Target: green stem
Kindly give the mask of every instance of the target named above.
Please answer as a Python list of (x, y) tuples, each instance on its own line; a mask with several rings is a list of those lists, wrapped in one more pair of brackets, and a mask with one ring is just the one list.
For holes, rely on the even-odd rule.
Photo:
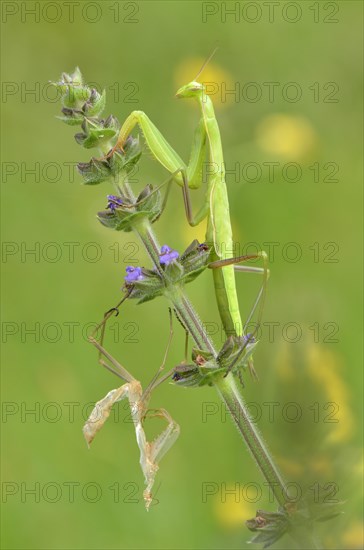
[(244, 440), (277, 501), (282, 506), (285, 504), (286, 500), (285, 484), (281, 475), (271, 456), (261, 435), (251, 420), (242, 395), (237, 386), (233, 375), (229, 374), (226, 378), (221, 378), (215, 382), (215, 386), (220, 396), (225, 403), (230, 414)]

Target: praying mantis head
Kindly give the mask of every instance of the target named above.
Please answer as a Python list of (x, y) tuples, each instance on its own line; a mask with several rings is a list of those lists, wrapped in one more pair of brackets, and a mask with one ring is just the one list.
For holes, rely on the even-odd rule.
[(201, 83), (194, 81), (191, 82), (183, 86), (177, 91), (176, 96), (178, 98), (197, 98), (202, 94), (203, 94), (205, 90), (205, 86)]
[(218, 49), (216, 46), (212, 52), (204, 62), (197, 75), (195, 76), (194, 80), (178, 89), (176, 96), (178, 98), (193, 98), (200, 99), (203, 94), (205, 94), (205, 88), (204, 84), (197, 82), (197, 80)]

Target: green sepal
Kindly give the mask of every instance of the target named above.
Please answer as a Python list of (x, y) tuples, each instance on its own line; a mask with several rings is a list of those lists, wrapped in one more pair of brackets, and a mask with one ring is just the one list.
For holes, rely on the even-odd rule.
[(111, 129), (96, 129), (94, 128), (88, 132), (88, 134), (83, 133), (79, 133), (74, 136), (78, 144), (82, 146), (87, 149), (95, 148), (100, 146), (103, 144), (108, 142), (115, 136), (116, 132)]
[(123, 147), (124, 151), (123, 160), (123, 168), (128, 175), (131, 172), (140, 159), (142, 154), (142, 150), (140, 145), (139, 136), (136, 138), (129, 136), (125, 143)]
[(193, 365), (181, 365), (176, 369), (172, 379), (178, 386), (199, 387), (207, 385), (211, 386), (216, 382), (216, 378), (225, 376), (228, 368), (240, 352), (243, 345), (247, 344), (241, 358), (239, 358), (234, 368), (233, 373), (237, 373), (239, 368), (247, 366), (248, 359), (257, 343), (255, 341), (249, 346), (242, 337), (230, 336), (225, 342), (216, 359), (210, 351), (193, 348), (192, 353)]
[(122, 231), (129, 232), (134, 230), (134, 224), (146, 216), (144, 213), (127, 211), (120, 208), (116, 208), (113, 212), (108, 210), (98, 212), (97, 217), (102, 224), (107, 227), (111, 229), (118, 231)]
[(125, 283), (125, 289), (130, 291), (130, 298), (137, 299), (139, 304), (144, 303), (162, 295), (165, 287), (162, 280), (156, 271), (146, 269), (142, 268), (143, 279), (130, 283)]
[(323, 493), (320, 499), (316, 501), (316, 497), (310, 489), (299, 501), (287, 501), (283, 507), (279, 507), (278, 512), (270, 512), (259, 510), (256, 513), (256, 517), (245, 522), (249, 530), (258, 533), (248, 542), (259, 544), (264, 544), (263, 548), (268, 548), (278, 540), (287, 532), (293, 539), (299, 543), (302, 548), (301, 541), (306, 542), (306, 536), (312, 537), (314, 530), (314, 523), (332, 519), (344, 513), (341, 508), (344, 503), (340, 501), (329, 503), (324, 501), (330, 493), (331, 487), (327, 494)]
[(117, 134), (120, 128), (119, 122), (111, 114), (106, 120), (92, 119), (85, 119), (81, 126), (83, 131), (83, 132), (75, 135), (75, 138), (78, 143), (87, 149), (101, 146), (102, 144), (107, 143)]
[(185, 364), (179, 365), (174, 369), (174, 373), (172, 377), (173, 382), (177, 385), (187, 387), (199, 387), (207, 385), (212, 385), (216, 376), (222, 376), (224, 371), (218, 368), (216, 362), (212, 353), (207, 351), (196, 348), (193, 348), (192, 355), (193, 364)]
[(161, 213), (162, 209), (162, 200), (161, 195), (159, 191), (153, 191), (153, 186), (149, 184), (142, 190), (137, 199), (137, 204), (137, 211), (146, 213), (145, 214), (152, 223), (158, 219)]
[(67, 108), (71, 108), (80, 109), (85, 102), (89, 99), (91, 92), (87, 86), (83, 86), (69, 85), (64, 86), (56, 86), (63, 92), (62, 105)]
[(170, 280), (171, 281), (176, 283), (181, 281), (183, 278), (184, 271), (182, 265), (176, 260), (177, 261), (173, 261), (169, 264), (161, 267), (164, 267), (164, 271), (167, 276)]
[(263, 548), (267, 548), (273, 544), (283, 536), (289, 530), (289, 518), (287, 513), (282, 508), (277, 512), (266, 512), (261, 510), (257, 510), (256, 517), (246, 521), (245, 523), (249, 530), (258, 533), (248, 542), (258, 544), (263, 544)]
[[(86, 163), (79, 163), (77, 166), (79, 172), (83, 178), (85, 184), (98, 184), (103, 182), (112, 178), (118, 180), (121, 173), (130, 162), (136, 163), (140, 158), (141, 154), (141, 150), (137, 151), (135, 144), (133, 144), (132, 151), (127, 145), (131, 142), (127, 140), (124, 152), (117, 150), (109, 157), (101, 159), (92, 158), (90, 162)], [(137, 139), (132, 141), (137, 142)], [(153, 213), (152, 218), (155, 217)]]
[[(239, 337), (235, 335), (230, 335), (224, 343), (218, 355), (217, 360), (218, 364), (223, 368), (228, 368), (231, 364), (237, 357), (241, 353), (241, 355), (234, 366), (234, 371), (242, 367), (245, 368), (248, 366), (248, 362), (254, 350), (258, 343), (258, 341), (246, 342), (243, 336)], [(241, 351), (244, 346), (242, 354)]]
[(64, 122), (69, 125), (73, 126), (80, 125), (82, 124), (84, 120), (84, 116), (81, 110), (72, 109), (64, 107), (62, 110), (62, 112), (64, 116), (57, 116), (56, 118)]
[[(140, 194), (135, 204), (131, 203), (129, 198), (122, 194), (120, 195), (121, 203), (116, 206), (113, 210), (108, 210), (100, 212), (98, 214), (99, 221), (104, 225), (115, 230), (122, 230), (128, 232), (135, 229), (135, 223), (141, 221), (143, 218), (153, 220), (160, 215), (160, 198), (157, 193), (151, 195), (152, 186), (148, 186)], [(141, 204), (137, 203), (142, 200)]]
[(224, 376), (225, 370), (217, 368), (212, 368), (207, 364), (203, 366), (199, 367), (194, 364), (189, 365), (180, 365), (175, 367), (173, 376), (172, 377), (172, 381), (177, 385), (185, 387), (195, 387), (212, 386), (216, 382), (216, 378)]
[(105, 160), (100, 160), (93, 157), (90, 162), (86, 163), (77, 163), (77, 169), (83, 179), (83, 184), (93, 185), (98, 184), (106, 180), (110, 177), (110, 170), (108, 164)]
[(214, 360), (214, 357), (212, 353), (205, 350), (202, 350), (197, 348), (193, 348), (192, 351), (192, 358), (195, 363), (201, 360), (198, 358), (202, 358), (205, 362), (209, 362)]
[(66, 84), (71, 84), (81, 86), (83, 85), (83, 77), (81, 72), (78, 66), (77, 66), (74, 71), (74, 72), (70, 74), (66, 73), (62, 73), (61, 79), (62, 77), (62, 79), (61, 83)]
[(90, 96), (87, 101), (83, 104), (82, 110), (87, 116), (96, 117), (100, 115), (104, 111), (106, 104), (106, 92), (104, 89), (101, 95), (97, 92), (97, 90), (92, 88)]
[(62, 105), (67, 108), (73, 108), (80, 109), (84, 103), (88, 100), (91, 94), (91, 91), (89, 87), (83, 84), (82, 76), (78, 68), (74, 73), (70, 75), (63, 73), (59, 82), (50, 82), (51, 85), (55, 87), (61, 96)]
[(172, 376), (172, 380), (174, 384), (185, 387), (199, 387), (201, 384), (203, 378), (200, 373), (199, 368), (194, 364), (183, 364), (175, 367), (174, 372)]
[(91, 94), (91, 90), (83, 83), (83, 78), (80, 70), (77, 66), (75, 70), (72, 74), (62, 73), (60, 82), (50, 82), (61, 94), (62, 105), (67, 108), (71, 108), (80, 109), (84, 103), (88, 100)]
[(209, 262), (212, 249), (205, 243), (200, 244), (198, 240), (195, 239), (184, 252), (181, 256), (179, 260), (182, 265), (184, 269), (184, 282), (188, 283), (192, 281), (201, 273), (205, 270)]

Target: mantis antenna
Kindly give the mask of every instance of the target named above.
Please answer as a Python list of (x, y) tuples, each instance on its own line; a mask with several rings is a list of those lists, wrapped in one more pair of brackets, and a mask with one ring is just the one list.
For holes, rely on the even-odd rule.
[(197, 81), (197, 80), (205, 68), (211, 60), (215, 54), (218, 49), (218, 47), (220, 46), (216, 45), (212, 52), (204, 62), (202, 66), (196, 76), (193, 80), (193, 81)]

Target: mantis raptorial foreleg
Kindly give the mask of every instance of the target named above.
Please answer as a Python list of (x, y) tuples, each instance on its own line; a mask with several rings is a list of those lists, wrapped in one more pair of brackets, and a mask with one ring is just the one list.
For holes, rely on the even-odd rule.
[[(130, 406), (131, 416), (135, 429), (136, 437), (140, 452), (140, 463), (145, 478), (146, 488), (143, 493), (145, 505), (148, 510), (153, 500), (152, 489), (158, 468), (158, 463), (177, 439), (179, 434), (179, 427), (165, 409), (153, 409), (153, 416), (161, 417), (167, 421), (167, 427), (152, 442), (148, 442), (143, 426), (147, 417), (151, 415), (148, 406), (152, 390), (158, 385), (171, 376), (173, 370), (161, 378), (160, 377), (166, 363), (173, 335), (172, 315), (170, 310), (170, 332), (162, 364), (144, 392), (140, 383), (121, 364), (117, 362), (105, 348), (92, 336), (88, 339), (99, 350), (99, 363), (127, 382), (122, 386), (109, 392), (104, 398), (97, 402), (83, 429), (84, 436), (89, 446), (96, 434), (103, 426), (110, 414), (112, 406), (123, 399), (128, 398)], [(96, 330), (102, 325), (102, 338), (104, 334), (104, 328), (108, 319), (114, 312), (118, 312), (119, 305), (106, 313), (103, 321)], [(104, 360), (105, 358), (111, 366)]]
[[(185, 169), (187, 176), (188, 184), (190, 188), (197, 188), (201, 186), (202, 176), (202, 169), (205, 158), (206, 150), (206, 133), (203, 119), (201, 119), (196, 129), (189, 162), (187, 166), (161, 133), (145, 113), (141, 111), (133, 111), (127, 118), (120, 130), (117, 142), (112, 151), (122, 148), (127, 138), (137, 124), (138, 125), (145, 139), (147, 145), (155, 159), (171, 173), (173, 173), (181, 169)], [(182, 187), (183, 183), (182, 176), (176, 176), (175, 179)]]

